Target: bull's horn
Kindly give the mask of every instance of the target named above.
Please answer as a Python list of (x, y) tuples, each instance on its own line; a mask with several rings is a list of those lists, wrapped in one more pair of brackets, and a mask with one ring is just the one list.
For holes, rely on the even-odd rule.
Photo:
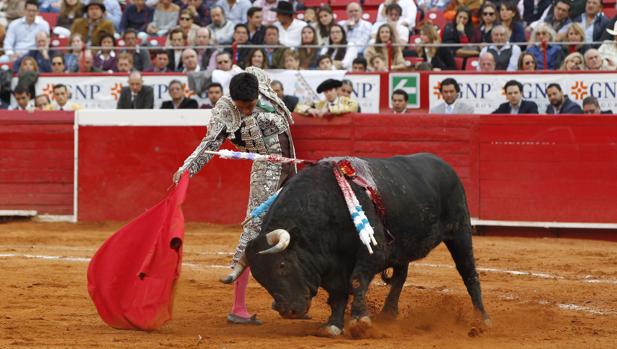
[(266, 238), (269, 245), (276, 245), (266, 250), (260, 251), (259, 254), (272, 254), (281, 252), (285, 250), (288, 246), (290, 242), (290, 233), (283, 229), (278, 229), (266, 234)]

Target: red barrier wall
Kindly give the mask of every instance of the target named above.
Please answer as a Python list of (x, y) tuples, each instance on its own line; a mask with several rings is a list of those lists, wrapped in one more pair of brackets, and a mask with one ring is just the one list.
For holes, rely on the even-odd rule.
[[(405, 116), (350, 115), (329, 120), (297, 117), (293, 132), (299, 158), (318, 159), (325, 156), (348, 155), (382, 157), (391, 155), (428, 151), (441, 156), (454, 167), (464, 183), (472, 216), (485, 220), (605, 223), (617, 223), (617, 205), (612, 204), (617, 193), (617, 118), (598, 116)], [(200, 127), (80, 127), (79, 156), (79, 220), (127, 220), (142, 212), (163, 197), (163, 191), (170, 185), (171, 175), (202, 138), (206, 128)], [(187, 220), (220, 223), (237, 223), (242, 220), (247, 199), (249, 162), (214, 159), (191, 183), (185, 209)]]
[(14, 111), (0, 114), (0, 210), (36, 210), (40, 214), (67, 215), (73, 214), (73, 156), (74, 152), (73, 133), (73, 112), (56, 112), (34, 113), (22, 111)]

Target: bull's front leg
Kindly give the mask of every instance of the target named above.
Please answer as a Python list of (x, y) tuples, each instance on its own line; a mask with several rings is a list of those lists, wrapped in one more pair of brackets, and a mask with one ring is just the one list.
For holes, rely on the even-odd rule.
[(340, 335), (343, 333), (344, 323), (344, 315), (346, 307), (348, 300), (348, 292), (338, 292), (329, 294), (328, 303), (331, 309), (331, 314), (328, 320), (324, 325), (319, 328), (317, 335), (324, 337), (335, 337)]

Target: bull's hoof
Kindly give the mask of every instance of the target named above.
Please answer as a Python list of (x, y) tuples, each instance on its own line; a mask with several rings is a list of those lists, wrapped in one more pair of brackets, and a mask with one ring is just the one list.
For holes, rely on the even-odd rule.
[(334, 338), (341, 335), (343, 332), (343, 330), (334, 325), (326, 325), (321, 327), (320, 327), (317, 332), (317, 336), (322, 337), (330, 338)]
[(368, 316), (364, 316), (352, 319), (349, 323), (349, 329), (350, 333), (353, 338), (366, 338), (370, 336), (369, 332), (372, 326), (372, 322)]
[(229, 275), (222, 277), (218, 280), (221, 282), (225, 284), (233, 284), (236, 278), (232, 275)]
[(470, 337), (476, 337), (480, 336), (486, 331), (490, 328), (492, 327), (492, 322), (488, 316), (484, 316), (480, 315), (475, 317), (475, 319), (472, 324), (472, 327), (468, 333), (469, 338)]

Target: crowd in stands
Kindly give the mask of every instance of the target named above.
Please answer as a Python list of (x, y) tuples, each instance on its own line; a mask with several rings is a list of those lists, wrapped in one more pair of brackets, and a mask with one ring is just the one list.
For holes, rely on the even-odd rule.
[[(30, 107), (18, 102), (13, 108), (36, 107), (35, 84), (40, 73), (130, 72), (127, 92), (134, 89), (131, 81), (142, 80), (140, 75), (131, 72), (174, 72), (187, 74), (191, 90), (213, 103), (209, 91), (215, 82), (226, 92), (229, 81), (234, 74), (249, 66), (264, 68), (295, 70), (302, 69), (364, 71), (423, 70), (533, 71), (540, 70), (617, 70), (617, 31), (615, 3), (604, 4), (602, 0), (398, 0), (373, 1), (320, 3), (310, 0), (74, 0), (0, 0), (0, 63), (9, 64), (18, 76), (18, 88), (12, 91), (16, 101), (18, 90), (24, 90), (33, 98)], [(132, 98), (122, 103), (125, 108), (135, 104)], [(172, 95), (172, 107), (195, 105), (175, 103)], [(55, 99), (45, 107), (56, 108)], [(0, 108), (9, 103), (5, 97)]]

